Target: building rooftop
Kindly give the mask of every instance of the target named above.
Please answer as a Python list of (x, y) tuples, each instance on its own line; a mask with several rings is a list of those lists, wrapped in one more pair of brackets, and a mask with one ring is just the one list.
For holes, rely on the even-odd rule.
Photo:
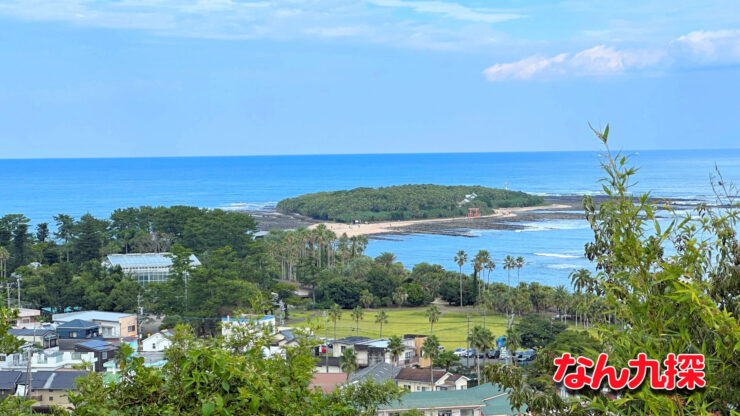
[[(430, 380), (430, 371), (427, 369), (407, 367), (401, 369), (395, 377), (396, 380), (416, 381), (429, 382)], [(434, 381), (436, 382), (446, 374), (449, 372), (442, 370), (433, 370)]]
[[(254, 319), (250, 318), (245, 318), (227, 317), (229, 316), (221, 318), (222, 323), (223, 322), (249, 322), (253, 320)], [(254, 320), (259, 321), (274, 320), (276, 316), (270, 315), (265, 315), (265, 316), (255, 319)]]
[(464, 390), (429, 391), (419, 392), (414, 392), (403, 395), (400, 399), (385, 405), (378, 406), (378, 410), (396, 410), (446, 408), (481, 408), (484, 415), (513, 415), (517, 413), (511, 410), (508, 399), (508, 393), (496, 385), (488, 383)]
[[(172, 263), (171, 253), (137, 253), (133, 254), (112, 254), (107, 256), (107, 261), (112, 266), (120, 266), (123, 268), (134, 268), (157, 267), (170, 267)], [(195, 255), (190, 255), (191, 266), (202, 265)]]
[(17, 371), (0, 371), (0, 390), (15, 390), (17, 382), (24, 373)]
[(37, 309), (20, 308), (19, 311), (19, 317), (24, 317), (39, 316), (41, 313), (41, 311)]
[(365, 348), (369, 347), (378, 348), (387, 348), (388, 346), (389, 340), (387, 339), (370, 339), (370, 340), (358, 342), (356, 343), (355, 344), (356, 349), (365, 347)]
[(130, 313), (124, 313), (100, 311), (79, 311), (75, 312), (72, 312), (53, 314), (52, 320), (56, 322), (69, 322), (74, 320), (93, 321), (101, 321), (118, 322), (119, 319), (131, 316), (136, 314)]
[(385, 362), (381, 362), (355, 372), (350, 375), (347, 382), (362, 382), (368, 379), (377, 384), (383, 383), (394, 378), (400, 371), (401, 369)]
[(56, 335), (55, 330), (38, 328), (39, 329), (9, 329), (8, 333), (15, 336), (36, 336), (41, 338), (50, 334)]
[(371, 340), (372, 339), (368, 337), (356, 336), (349, 336), (351, 337), (347, 337), (335, 340), (334, 343), (340, 343), (344, 344), (353, 345), (362, 342)]
[[(67, 371), (42, 371), (32, 372), (31, 385), (34, 390), (69, 390), (75, 388), (75, 382), (77, 378), (88, 376), (88, 372), (82, 371)], [(26, 373), (19, 371), (0, 371), (0, 390), (14, 390), (18, 384), (26, 385)]]
[(80, 346), (90, 350), (97, 351), (108, 351), (116, 348), (116, 346), (112, 343), (100, 340), (91, 340), (76, 344), (76, 346)]
[(99, 325), (92, 322), (79, 319), (74, 319), (63, 323), (56, 328), (73, 329), (90, 329), (99, 328)]
[(312, 389), (315, 387), (319, 387), (324, 393), (330, 393), (334, 391), (338, 385), (344, 383), (347, 379), (347, 373), (314, 373), (313, 377), (309, 385), (309, 388)]

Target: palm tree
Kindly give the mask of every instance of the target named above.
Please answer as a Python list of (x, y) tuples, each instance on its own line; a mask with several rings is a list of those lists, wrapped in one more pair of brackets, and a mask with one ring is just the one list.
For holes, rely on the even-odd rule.
[(507, 285), (511, 287), (510, 280), (510, 271), (516, 267), (516, 261), (511, 255), (507, 255), (505, 259), (504, 260), (504, 266), (503, 266), (507, 271)]
[(575, 291), (579, 293), (583, 290), (589, 291), (593, 281), (590, 271), (586, 269), (578, 269), (571, 272), (569, 276), (571, 280), (571, 283)]
[(433, 362), (435, 358), (439, 355), (439, 346), (440, 346), (438, 338), (434, 335), (430, 335), (430, 336), (426, 338), (422, 346), (422, 351), (425, 356), (430, 360), (430, 379), (431, 391), (434, 391)]
[(340, 369), (348, 375), (352, 373), (357, 367), (357, 357), (354, 348), (350, 347), (343, 350), (340, 359)]
[(520, 256), (515, 259), (516, 263), (515, 267), (517, 268), (517, 285), (519, 285), (520, 281), (520, 272), (521, 268), (525, 265), (525, 261), (523, 257), (521, 256)]
[(369, 292), (370, 291), (366, 289), (361, 292), (360, 297), (360, 302), (365, 308), (369, 308), (372, 304), (374, 299), (373, 295)]
[(381, 310), (381, 311), (376, 314), (375, 317), (375, 323), (380, 325), (379, 338), (382, 338), (382, 332), (383, 324), (387, 324), (388, 322), (388, 316), (386, 312)]
[(427, 317), (430, 324), (430, 335), (434, 334), (433, 333), (433, 327), (434, 323), (438, 322), (441, 314), (439, 309), (438, 309), (436, 305), (432, 304), (427, 308), (425, 313)]
[[(471, 345), (479, 352), (486, 352), (492, 348), (494, 344), (494, 337), (490, 330), (477, 324), (473, 328), (468, 338)], [(479, 354), (476, 354), (476, 371), (479, 381), (480, 379), (480, 375)]]
[[(507, 255), (505, 259), (504, 260), (504, 267), (507, 271), (507, 284), (510, 288), (511, 287), (510, 282), (510, 273), (512, 269), (516, 267), (517, 262), (516, 261), (511, 255)], [(507, 315), (511, 313), (508, 308), (507, 310)]]
[(391, 355), (393, 368), (395, 366), (397, 361), (400, 356), (404, 351), (405, 347), (401, 338), (396, 335), (394, 335), (389, 338), (389, 342), (387, 348), (387, 349)]
[[(480, 250), (475, 256), (473, 260), (473, 265), (476, 282), (475, 282), (478, 287), (477, 293), (479, 297), (481, 291), (480, 287), (483, 280), (480, 275), (482, 271), (490, 260), (490, 253), (486, 250)], [(476, 299), (476, 303), (480, 300)]]
[(379, 256), (375, 258), (375, 261), (385, 267), (386, 271), (390, 271), (390, 269), (394, 263), (395, 263), (397, 258), (395, 254), (388, 252), (384, 252), (379, 255)]
[(496, 266), (495, 262), (493, 260), (489, 259), (489, 260), (485, 265), (485, 267), (487, 271), (487, 284), (490, 285), (490, 274), (495, 270)]
[(401, 307), (406, 300), (408, 296), (406, 291), (403, 287), (399, 287), (393, 292), (392, 297), (392, 299), (394, 303), (396, 303), (399, 308)]
[(352, 310), (351, 315), (352, 319), (355, 320), (356, 324), (356, 335), (359, 335), (359, 320), (363, 319), (364, 312), (362, 307), (358, 305)]
[(459, 271), (460, 293), (460, 308), (463, 309), (463, 302), (462, 279), (462, 269), (463, 265), (467, 262), (468, 256), (462, 249), (455, 255), (454, 260), (459, 267)]
[(7, 277), (7, 261), (10, 257), (10, 253), (8, 251), (5, 247), (0, 246), (0, 268), (2, 271), (2, 279), (7, 289), (7, 296), (8, 308), (10, 308), (10, 286)]
[(558, 285), (554, 290), (553, 297), (554, 303), (559, 312), (560, 318), (563, 322), (565, 313), (564, 312), (567, 307), (568, 293), (564, 285)]
[(334, 327), (334, 339), (335, 341), (337, 336), (336, 333), (337, 321), (341, 319), (342, 315), (342, 311), (340, 306), (336, 303), (332, 305), (328, 311), (328, 315), (329, 319), (333, 321)]

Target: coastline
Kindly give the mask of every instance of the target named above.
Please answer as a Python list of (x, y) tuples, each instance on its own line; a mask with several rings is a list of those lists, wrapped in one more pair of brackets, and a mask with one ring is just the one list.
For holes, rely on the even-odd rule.
[[(348, 237), (363, 235), (371, 239), (381, 240), (390, 239), (393, 235), (430, 234), (466, 237), (475, 237), (469, 230), (519, 230), (527, 228), (523, 223), (552, 220), (585, 220), (582, 205), (582, 195), (573, 194), (569, 195), (545, 196), (545, 200), (548, 204), (539, 206), (498, 209), (496, 213), (475, 218), (460, 217), (383, 222), (351, 225), (342, 223), (322, 221), (293, 213), (288, 213), (275, 210), (246, 210), (242, 211), (253, 216), (257, 222), (259, 231), (267, 231), (275, 229), (287, 230), (304, 227), (313, 229), (321, 223), (338, 235), (346, 233)], [(686, 198), (657, 198), (653, 201), (667, 203), (677, 209), (693, 208), (700, 201)], [(601, 195), (591, 196), (597, 205), (607, 198)]]
[(457, 217), (445, 218), (382, 222), (359, 224), (349, 224), (330, 222), (323, 222), (311, 225), (309, 229), (315, 228), (321, 224), (325, 225), (328, 229), (339, 235), (345, 234), (349, 237), (364, 235), (370, 236), (386, 234), (409, 234), (415, 228), (423, 228), (436, 225), (440, 227), (443, 227), (452, 223), (455, 228), (478, 228), (476, 223), (492, 219), (501, 220), (509, 218), (516, 218), (518, 214), (530, 211), (549, 210), (562, 210), (571, 208), (571, 205), (561, 204), (543, 205), (528, 207), (504, 208), (496, 210), (496, 213), (478, 217)]

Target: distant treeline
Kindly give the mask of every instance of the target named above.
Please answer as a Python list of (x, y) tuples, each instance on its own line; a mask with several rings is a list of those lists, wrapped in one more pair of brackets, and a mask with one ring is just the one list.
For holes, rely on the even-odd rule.
[(277, 206), (280, 210), (302, 214), (316, 219), (349, 222), (356, 220), (376, 222), (381, 221), (455, 217), (467, 215), (469, 208), (478, 208), (481, 215), (491, 214), (497, 208), (534, 206), (544, 204), (544, 198), (522, 192), (478, 186), (447, 186), (427, 184), (423, 185), (406, 185), (375, 188), (357, 188), (350, 190), (314, 193), (281, 200)]

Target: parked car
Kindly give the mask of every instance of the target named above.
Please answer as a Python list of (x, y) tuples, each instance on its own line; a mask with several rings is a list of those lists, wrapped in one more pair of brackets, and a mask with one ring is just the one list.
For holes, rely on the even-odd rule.
[(471, 348), (471, 349), (466, 350), (462, 356), (463, 357), (468, 358), (472, 358), (476, 357), (477, 353), (477, 351), (475, 348)]
[(459, 357), (465, 357), (467, 353), (467, 350), (464, 348), (456, 348), (453, 352), (453, 354)]
[(530, 361), (534, 360), (536, 353), (534, 350), (530, 349), (518, 353), (517, 360), (517, 361), (521, 362)]
[(486, 352), (486, 357), (490, 359), (495, 359), (499, 358), (501, 353), (500, 349), (493, 349), (495, 350), (490, 350)]
[(505, 349), (500, 351), (500, 355), (499, 358), (503, 360), (508, 360), (512, 358), (511, 354), (507, 349), (506, 351)]

